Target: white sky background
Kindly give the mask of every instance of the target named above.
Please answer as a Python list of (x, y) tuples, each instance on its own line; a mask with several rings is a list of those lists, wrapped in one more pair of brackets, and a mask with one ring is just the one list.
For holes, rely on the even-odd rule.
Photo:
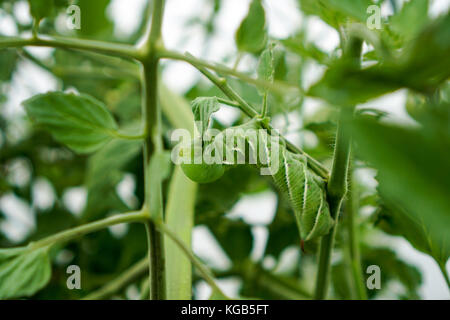
[[(185, 24), (194, 16), (206, 19), (212, 11), (211, 0), (167, 0), (163, 28), (163, 35), (166, 47), (182, 52), (187, 51), (210, 60), (223, 62), (231, 66), (236, 55), (236, 48), (234, 42), (234, 34), (247, 11), (250, 0), (228, 0), (224, 1), (216, 23), (217, 30), (205, 53), (205, 37), (201, 28), (190, 30), (187, 35)], [(267, 225), (274, 215), (276, 198), (272, 193), (268, 192), (263, 194), (244, 197), (230, 212), (230, 217), (240, 217), (255, 226), (253, 231), (256, 241), (252, 254), (253, 259), (257, 259), (263, 251), (268, 231), (260, 225)], [(426, 299), (449, 299), (450, 295), (440, 272), (434, 261), (429, 257), (417, 251), (401, 238), (389, 237), (383, 240), (385, 245), (395, 248), (401, 257), (422, 270), (424, 283), (421, 289), (421, 296)], [(13, 79), (6, 111), (11, 117), (23, 112), (20, 106), (21, 102), (34, 94), (57, 89), (57, 80), (47, 73), (29, 63), (23, 62), (20, 66)], [(0, 206), (7, 216), (7, 220), (0, 225), (0, 229), (18, 242), (34, 227), (34, 210), (11, 195), (3, 195), (0, 199)], [(290, 34), (303, 23), (303, 18), (295, 8), (297, 4), (295, 0), (265, 0), (264, 5), (266, 9), (270, 36), (285, 37)], [(108, 11), (116, 22), (116, 34), (124, 37), (133, 32), (138, 25), (144, 6), (145, 0), (114, 0)], [(195, 228), (193, 238), (193, 247), (196, 254), (218, 267), (224, 267), (230, 262), (206, 228), (200, 226)], [(201, 75), (190, 66), (182, 62), (167, 62), (163, 78), (169, 87), (181, 94), (190, 88)], [(365, 105), (389, 112), (394, 121), (411, 122), (404, 109), (405, 91), (399, 91), (370, 102)], [(318, 19), (312, 17), (309, 21), (309, 39), (315, 41), (322, 49), (331, 52), (338, 44), (338, 37), (336, 32)], [(49, 184), (43, 179), (37, 182), (33, 192), (36, 196), (35, 206), (44, 206), (53, 202), (54, 192)], [(74, 214), (81, 212), (83, 206), (78, 205), (86, 200), (86, 192), (81, 188), (73, 188), (64, 196), (64, 201)], [(450, 8), (450, 0), (433, 0), (430, 14), (434, 16)], [(0, 14), (0, 30), (7, 35), (17, 35), (17, 31), (9, 20)], [(128, 199), (133, 197), (127, 190), (134, 187), (133, 177), (128, 176), (118, 189)], [(321, 76), (323, 68), (310, 67), (304, 81), (312, 83)], [(226, 107), (216, 117), (227, 123), (237, 115), (237, 111)], [(235, 280), (221, 282), (222, 289), (234, 296), (238, 285)], [(25, 21), (29, 19), (27, 4), (19, 4), (14, 12)], [(239, 67), (242, 71), (254, 69), (254, 60), (245, 57)], [(207, 298), (209, 288), (203, 283), (198, 286), (199, 298)], [(307, 98), (305, 112), (310, 112), (316, 108), (318, 101)], [(33, 54), (45, 56), (52, 49), (43, 49), (33, 48)], [(18, 163), (18, 170), (26, 171), (26, 163)], [(382, 9), (384, 15), (390, 14), (388, 6)], [(449, 263), (446, 268), (450, 271)]]

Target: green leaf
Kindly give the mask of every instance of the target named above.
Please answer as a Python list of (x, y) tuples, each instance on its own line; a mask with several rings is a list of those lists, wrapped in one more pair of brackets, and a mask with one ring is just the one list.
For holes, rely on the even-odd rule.
[(84, 214), (84, 218), (90, 220), (106, 210), (129, 210), (118, 196), (115, 190), (116, 185), (122, 178), (127, 165), (129, 163), (138, 156), (142, 146), (142, 141), (112, 140), (101, 149), (89, 158), (86, 176), (86, 183), (88, 194), (87, 205)]
[[(175, 232), (184, 243), (190, 248), (195, 209), (195, 203), (198, 185), (185, 177), (180, 167), (176, 167), (173, 174), (169, 187), (167, 203), (165, 213), (165, 222), (168, 227)], [(165, 237), (166, 269), (167, 289), (167, 299), (192, 299), (192, 269), (191, 262), (184, 254), (177, 245), (167, 237)], [(193, 132), (193, 115), (186, 100), (182, 97), (175, 94), (165, 87), (161, 85), (160, 89), (162, 94), (160, 94), (162, 107), (164, 114), (175, 128), (183, 128)]]
[(273, 46), (269, 44), (269, 47), (264, 50), (261, 55), (259, 60), (257, 69), (258, 77), (259, 79), (272, 82), (274, 78), (275, 64), (275, 59), (273, 51)]
[[(403, 37), (406, 40), (412, 39), (429, 21), (428, 14), (429, 0), (412, 0), (403, 4), (402, 10), (398, 12), (398, 13), (391, 17), (389, 24), (392, 30)], [(411, 23), (412, 20), (415, 23)]]
[(162, 110), (164, 115), (168, 120), (174, 128), (183, 128), (188, 130), (192, 134), (194, 131), (194, 117), (191, 108), (189, 104), (184, 97), (178, 95), (173, 92), (166, 87), (162, 84), (159, 88), (159, 95), (161, 103)]
[[(364, 271), (368, 266), (373, 265), (379, 266), (381, 270), (381, 290), (367, 290), (370, 299), (376, 298), (380, 293), (382, 294), (391, 288), (390, 284), (391, 282), (401, 286), (403, 290), (398, 298), (415, 299), (420, 299), (417, 293), (422, 283), (422, 277), (420, 271), (414, 266), (407, 263), (399, 258), (393, 250), (386, 248), (363, 247), (361, 251), (361, 262)], [(349, 269), (351, 271), (350, 261), (344, 259), (332, 266), (332, 274), (333, 290), (339, 299), (355, 299), (351, 282)], [(389, 291), (389, 295), (393, 292)], [(399, 290), (395, 290), (397, 293)]]
[(230, 300), (230, 298), (225, 295), (221, 292), (219, 290), (213, 289), (213, 290), (208, 300)]
[[(393, 250), (386, 248), (363, 248), (361, 253), (362, 257), (363, 270), (366, 270), (367, 267), (371, 265), (376, 265), (380, 266), (382, 278), (381, 289), (390, 287), (386, 284), (391, 281), (399, 283), (404, 287), (404, 293), (399, 298), (414, 299), (419, 299), (418, 293), (417, 293), (422, 283), (422, 277), (420, 271), (414, 266), (407, 263), (399, 258)], [(369, 294), (374, 292), (369, 290)]]
[(249, 10), (247, 15), (242, 22), (236, 33), (236, 43), (239, 51), (244, 52), (254, 53), (255, 54), (261, 51), (265, 46), (268, 38), (266, 26), (265, 16), (265, 12), (261, 2), (261, 0), (252, 0), (250, 5)]
[[(165, 214), (166, 225), (177, 234), (180, 239), (189, 247), (191, 247), (192, 228), (194, 223), (195, 201), (197, 190), (197, 185), (185, 177), (180, 167), (176, 167), (169, 187), (167, 203)], [(170, 238), (165, 237), (165, 249), (167, 289), (167, 299), (172, 300), (190, 300), (192, 297), (192, 267), (190, 261)]]
[(44, 287), (50, 279), (51, 273), (51, 265), (48, 253), (49, 247), (45, 247), (32, 250), (26, 248), (0, 249), (0, 299), (7, 299), (25, 297), (31, 296)]
[(321, 0), (325, 5), (332, 8), (340, 14), (350, 17), (360, 22), (366, 22), (368, 17), (367, 10), (368, 7), (374, 3), (370, 0)]
[(288, 199), (280, 194), (278, 194), (277, 209), (274, 219), (268, 227), (269, 234), (265, 251), (265, 255), (270, 255), (278, 260), (282, 254), (283, 250), (290, 246), (300, 246), (300, 241), (298, 235), (298, 229), (296, 223), (295, 217)]
[(281, 39), (282, 44), (289, 50), (304, 58), (310, 58), (322, 64), (328, 64), (330, 59), (327, 53), (323, 51), (312, 42), (307, 40), (305, 32), (301, 32), (282, 40)]
[(366, 22), (368, 17), (367, 10), (368, 7), (374, 3), (370, 0), (299, 0), (302, 11), (307, 14), (319, 16), (322, 20), (334, 28), (338, 28), (340, 24), (344, 23), (347, 17), (350, 17), (359, 22)]
[(81, 95), (69, 94), (58, 92), (52, 92), (50, 93), (37, 95), (26, 101), (23, 104), (30, 118), (36, 123), (51, 133), (56, 140), (67, 145), (75, 151), (81, 153), (87, 153), (96, 151), (116, 136), (117, 125), (113, 117), (102, 103), (87, 95)]
[(444, 242), (445, 238), (441, 239), (436, 238), (426, 227), (420, 220), (416, 219), (391, 203), (385, 203), (380, 208), (376, 215), (376, 225), (385, 232), (392, 235), (404, 237), (414, 248), (431, 256), (440, 264), (445, 264), (450, 256), (450, 246)]
[(358, 104), (402, 88), (409, 88), (419, 92), (426, 93), (432, 92), (450, 76), (450, 59), (446, 58), (450, 55), (450, 13), (437, 20), (422, 31), (401, 53), (397, 58), (388, 60), (383, 64), (378, 64), (361, 70), (344, 60), (338, 61), (328, 69), (323, 78), (310, 88), (308, 94), (324, 99), (334, 105), (345, 106)]
[(4, 81), (10, 81), (17, 64), (18, 60), (18, 54), (13, 50), (4, 50), (0, 51), (0, 65), (2, 66), (0, 70), (0, 84)]
[(209, 220), (208, 226), (229, 258), (235, 263), (243, 262), (245, 259), (249, 258), (253, 245), (253, 237), (251, 231), (251, 227), (242, 220), (232, 220), (222, 217)]
[(30, 12), (33, 18), (39, 21), (44, 18), (50, 16), (54, 8), (54, 0), (29, 0)]
[[(348, 125), (347, 129), (351, 128), (352, 135), (357, 143), (357, 153), (378, 170), (379, 191), (387, 202), (402, 210), (410, 219), (398, 218), (398, 231), (406, 235), (411, 225), (417, 225), (413, 229), (420, 231), (432, 247), (432, 255), (441, 261), (448, 259), (448, 253), (450, 246), (450, 238), (448, 234), (450, 227), (450, 202), (449, 198), (450, 190), (450, 143), (448, 139), (436, 136), (433, 132), (423, 129), (414, 129), (382, 124), (369, 120), (360, 119)], [(421, 241), (419, 247), (423, 249), (425, 245)]]
[(92, 37), (98, 38), (99, 36), (108, 37), (112, 37), (113, 35), (114, 25), (108, 12), (108, 7), (112, 0), (78, 0), (76, 4), (80, 7), (81, 13), (82, 14), (81, 23), (82, 23), (81, 28), (78, 32), (80, 34), (84, 37)]
[(201, 127), (197, 129), (202, 136), (209, 127), (211, 115), (219, 110), (220, 106), (217, 97), (200, 97), (195, 99), (192, 103), (192, 111), (194, 115), (194, 119), (196, 123), (199, 122), (201, 123)]

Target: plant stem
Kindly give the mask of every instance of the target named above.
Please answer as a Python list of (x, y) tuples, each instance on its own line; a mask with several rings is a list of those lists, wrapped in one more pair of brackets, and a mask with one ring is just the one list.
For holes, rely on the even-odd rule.
[(266, 117), (268, 106), (268, 100), (267, 102), (268, 95), (267, 90), (265, 93), (264, 91), (263, 100), (261, 116), (262, 118)]
[[(350, 141), (344, 136), (343, 125), (347, 118), (351, 116), (353, 112), (353, 108), (347, 106), (342, 106), (340, 112), (337, 128), (333, 162), (330, 178), (327, 185), (327, 194), (331, 217), (336, 221), (331, 231), (321, 239), (319, 255), (319, 263), (316, 284), (315, 299), (325, 299), (327, 294), (329, 282), (331, 257), (335, 236), (337, 229), (341, 205), (347, 191), (347, 177), (350, 149)], [(362, 41), (357, 38), (350, 37), (345, 47), (343, 59), (347, 59), (351, 62), (359, 65), (362, 46)]]
[(115, 131), (112, 130), (111, 133), (113, 136), (119, 139), (128, 140), (141, 140), (145, 139), (147, 135), (144, 133), (137, 135), (129, 135), (125, 134)]
[[(198, 67), (198, 70), (203, 74), (221, 90), (226, 96), (232, 100), (232, 103), (227, 103), (230, 105), (238, 104), (239, 108), (248, 116), (251, 118), (257, 117), (259, 116), (258, 112), (237, 93), (228, 85), (226, 79), (217, 76), (205, 68), (203, 67)], [(287, 148), (292, 152), (296, 153), (301, 154), (307, 157), (309, 167), (326, 181), (329, 176), (328, 170), (319, 162), (297, 147), (285, 139), (283, 136), (279, 135), (279, 138), (285, 143)], [(263, 124), (270, 134), (277, 134), (277, 131), (273, 129), (270, 125)]]
[(84, 297), (83, 300), (98, 300), (106, 298), (117, 292), (122, 289), (127, 285), (131, 283), (145, 273), (148, 269), (148, 258), (144, 258), (132, 266), (121, 274), (120, 276), (109, 282), (106, 285)]
[(157, 231), (155, 225), (152, 221), (148, 221), (145, 225), (147, 234), (149, 250), (149, 276), (150, 298), (152, 300), (161, 300), (165, 299), (166, 292), (165, 277), (165, 270), (164, 247), (164, 239), (161, 234), (161, 233)]
[[(143, 72), (143, 115), (147, 136), (144, 147), (144, 161), (145, 207), (149, 212), (151, 220), (146, 223), (146, 228), (149, 245), (149, 257), (150, 261), (149, 266), (150, 298), (153, 300), (163, 300), (166, 296), (165, 271), (164, 242), (164, 237), (156, 228), (155, 221), (163, 221), (164, 217), (162, 203), (162, 181), (154, 181), (154, 183), (150, 183), (150, 164), (157, 153), (162, 151), (161, 122), (161, 114), (160, 107), (158, 103), (158, 67), (159, 59), (156, 51), (157, 45), (161, 40), (161, 31), (164, 7), (164, 0), (154, 0), (153, 3), (151, 24), (148, 36), (141, 50), (145, 54), (142, 58)], [(157, 177), (151, 177), (153, 180)]]
[(363, 275), (361, 265), (359, 242), (359, 232), (356, 219), (357, 217), (357, 191), (355, 187), (355, 183), (353, 177), (353, 172), (352, 159), (350, 158), (348, 177), (348, 181), (350, 182), (347, 194), (345, 209), (345, 215), (348, 237), (348, 248), (351, 267), (351, 271), (354, 287), (356, 290), (356, 298), (360, 300), (367, 300), (367, 295), (366, 288), (364, 284)]
[(135, 47), (131, 45), (114, 43), (83, 39), (72, 39), (60, 37), (40, 37), (36, 35), (35, 37), (27, 39), (15, 38), (16, 37), (6, 38), (0, 38), (0, 49), (8, 48), (32, 46), (57, 48), (68, 49), (74, 49), (87, 51), (135, 60), (139, 59), (139, 56)]
[(279, 93), (284, 95), (287, 91), (291, 91), (293, 90), (298, 91), (302, 94), (306, 94), (305, 93), (302, 88), (298, 86), (284, 82), (278, 81), (271, 82), (260, 79), (255, 78), (233, 69), (217, 63), (211, 63), (195, 57), (189, 53), (184, 54), (166, 49), (167, 48), (160, 48), (158, 52), (160, 58), (171, 59), (175, 60), (184, 61), (190, 64), (196, 68), (201, 72), (200, 68), (206, 68), (217, 72), (221, 74), (229, 75), (264, 89)]
[(328, 199), (331, 217), (335, 220), (335, 224), (329, 234), (322, 237), (320, 245), (318, 276), (317, 274), (315, 297), (317, 299), (325, 299), (328, 287), (329, 280), (331, 256), (333, 245), (338, 223), (341, 204), (347, 189), (347, 173), (349, 150), (349, 143), (343, 139), (345, 139), (342, 132), (342, 125), (343, 119), (339, 119), (336, 137), (333, 165), (329, 182), (327, 188)]
[(224, 104), (234, 107), (240, 108), (240, 104), (236, 102), (225, 99), (218, 97), (217, 98), (218, 102)]
[(84, 235), (90, 233), (106, 228), (113, 225), (124, 223), (138, 222), (142, 222), (146, 220), (147, 216), (141, 211), (125, 213), (113, 216), (107, 218), (83, 225), (58, 233), (43, 239), (35, 242), (31, 242), (29, 245), (32, 249), (36, 249), (42, 247), (48, 246), (57, 243), (69, 241)]

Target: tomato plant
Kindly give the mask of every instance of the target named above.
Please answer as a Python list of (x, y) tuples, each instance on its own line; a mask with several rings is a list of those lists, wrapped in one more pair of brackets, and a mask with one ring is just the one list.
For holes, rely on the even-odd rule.
[[(434, 260), (442, 275), (442, 281), (450, 290), (450, 282), (446, 264), (450, 255), (450, 35), (450, 13), (430, 14), (431, 0), (411, 0), (400, 5), (394, 0), (297, 0), (296, 14), (306, 21), (320, 21), (340, 42), (333, 50), (327, 50), (309, 37), (310, 25), (305, 23), (283, 38), (269, 33), (268, 12), (283, 3), (252, 0), (235, 33), (235, 55), (223, 61), (212, 61), (166, 47), (163, 35), (165, 0), (146, 1), (145, 13), (136, 31), (126, 39), (117, 36), (107, 8), (113, 1), (74, 1), (82, 15), (80, 28), (61, 37), (59, 23), (72, 1), (58, 0), (0, 1), (0, 21), (5, 18), (17, 28), (16, 37), (0, 33), (0, 299), (104, 299), (118, 296), (128, 298), (126, 288), (135, 286), (141, 299), (198, 299), (198, 282), (205, 281), (211, 289), (210, 299), (328, 299), (419, 298), (424, 272), (402, 258), (397, 247), (385, 243), (401, 239)], [(57, 80), (57, 90), (31, 95), (21, 103), (25, 114), (11, 117), (6, 106), (17, 103), (9, 89), (17, 87), (16, 76), (25, 62), (43, 70)], [(262, 226), (268, 235), (262, 250), (256, 255), (255, 223), (229, 214), (246, 196), (263, 198), (269, 194), (276, 198), (274, 217)], [(10, 239), (6, 199), (13, 199), (31, 207), (36, 228), (19, 240)], [(182, 95), (176, 93), (163, 81), (168, 60), (187, 63), (203, 76)], [(220, 267), (192, 251), (192, 234), (199, 225), (207, 228), (231, 263)], [(404, 93), (407, 123), (395, 121), (387, 111), (371, 107), (381, 96)], [(218, 31), (216, 23), (225, 1), (206, 1), (212, 9), (207, 20), (199, 17), (192, 24), (202, 28), (207, 44)], [(81, 186), (86, 192), (86, 203), (76, 216), (65, 199), (69, 191)], [(75, 265), (81, 270), (82, 284), (78, 290), (68, 290), (67, 265)], [(235, 294), (225, 294), (218, 280), (236, 277), (241, 283)], [(55, 193), (51, 205), (43, 205), (38, 182), (44, 181)], [(240, 111), (229, 125), (218, 114), (228, 107)], [(17, 17), (18, 4), (29, 6), (30, 21)], [(323, 70), (312, 84), (306, 80), (312, 65)], [(375, 16), (380, 5), (393, 10), (390, 16)], [(46, 58), (33, 52), (33, 47), (51, 48)], [(16, 179), (21, 167), (30, 176), (21, 183)], [(300, 122), (292, 140), (290, 121)], [(200, 148), (200, 161), (194, 162), (197, 142)], [(188, 144), (179, 149), (176, 136)], [(117, 191), (125, 185), (128, 199)], [(122, 183), (132, 178), (135, 187)], [(126, 225), (124, 233), (113, 232)], [(319, 106), (308, 111), (311, 102)], [(402, 289), (391, 291), (392, 284)]]

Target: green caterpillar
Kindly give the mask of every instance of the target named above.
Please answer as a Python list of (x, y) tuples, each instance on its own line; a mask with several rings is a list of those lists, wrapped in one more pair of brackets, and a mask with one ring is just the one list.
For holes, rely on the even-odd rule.
[[(254, 119), (243, 125), (229, 128), (218, 134), (206, 148), (209, 154), (213, 154), (220, 159), (225, 166), (235, 164), (240, 155), (246, 157), (246, 164), (252, 164), (259, 168), (265, 168), (270, 174), (281, 193), (288, 199), (294, 212), (301, 239), (307, 241), (326, 235), (335, 223), (330, 214), (322, 179), (308, 169), (306, 157), (290, 152), (285, 145), (271, 139), (264, 139), (260, 136), (244, 134), (249, 129), (261, 129), (261, 119)], [(184, 165), (182, 167), (187, 176), (195, 181), (195, 173), (188, 169), (194, 165)], [(227, 134), (242, 140), (245, 144), (236, 144), (236, 140), (226, 141)], [(199, 176), (204, 180), (204, 175), (199, 172)], [(202, 164), (204, 166), (217, 166), (217, 164), (208, 165)], [(230, 151), (232, 156), (230, 163)]]

